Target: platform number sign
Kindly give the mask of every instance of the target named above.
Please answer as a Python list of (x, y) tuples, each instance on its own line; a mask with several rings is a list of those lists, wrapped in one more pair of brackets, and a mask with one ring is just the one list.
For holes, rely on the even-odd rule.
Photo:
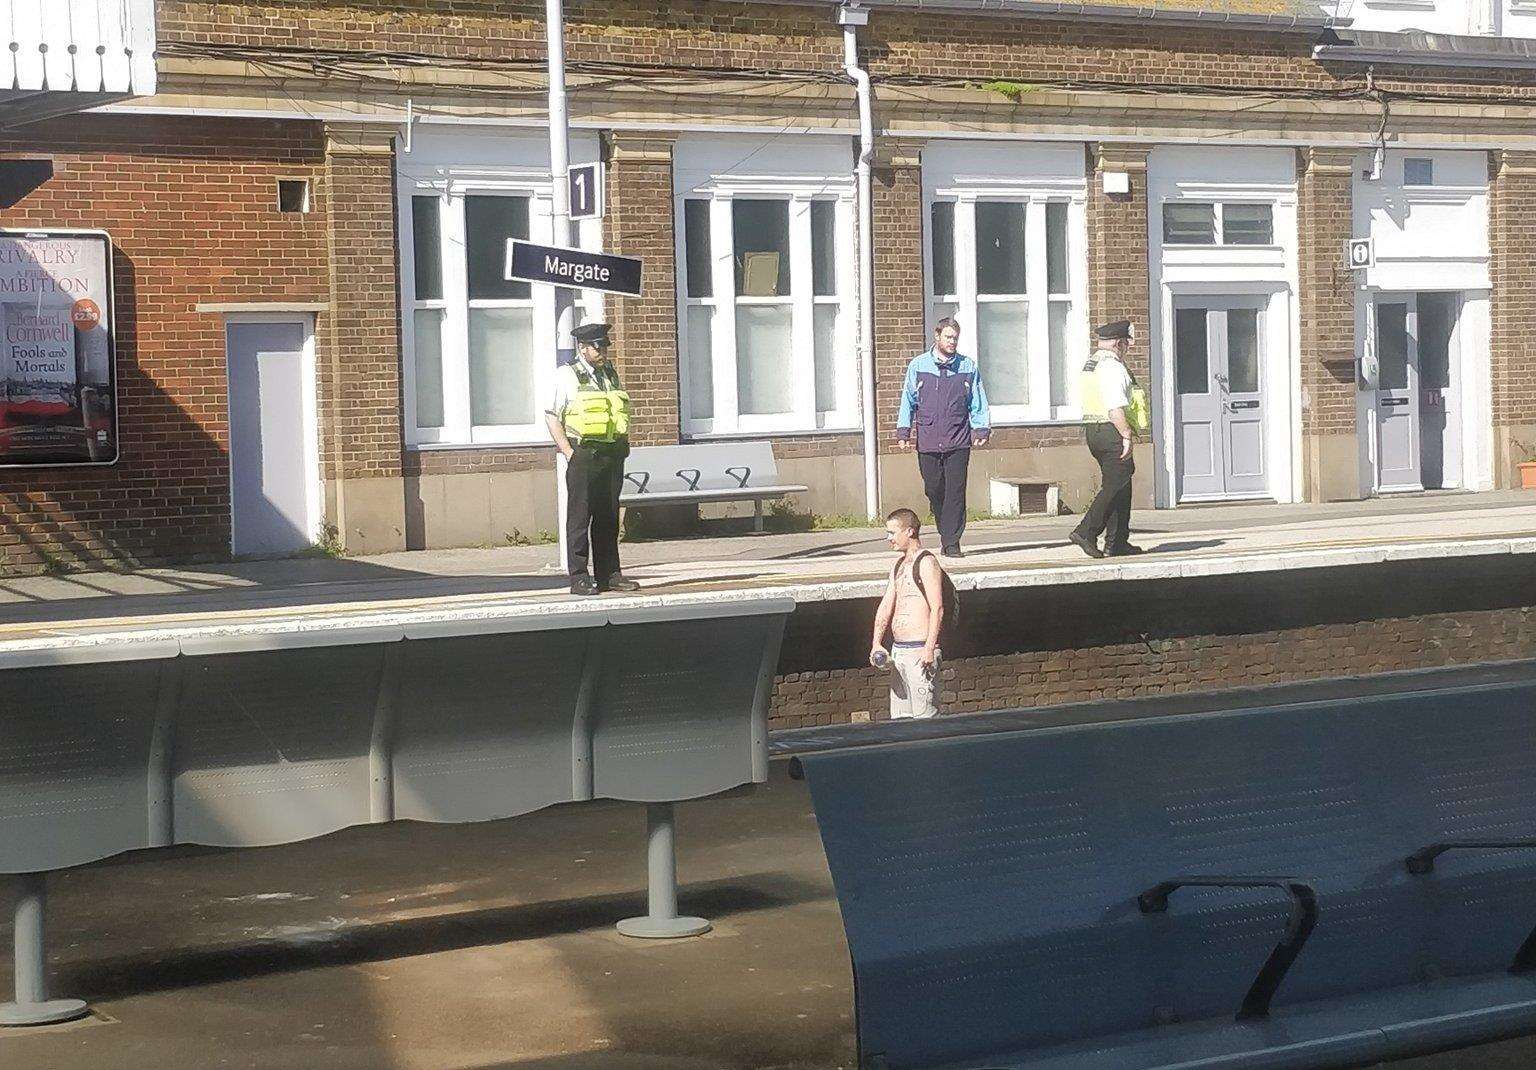
[(574, 220), (593, 218), (601, 218), (604, 212), (604, 169), (602, 163), (590, 163), (573, 166), (568, 169), (568, 184), (570, 211), (570, 218)]
[(1350, 239), (1346, 245), (1346, 256), (1347, 266), (1352, 270), (1360, 270), (1375, 267), (1374, 238)]

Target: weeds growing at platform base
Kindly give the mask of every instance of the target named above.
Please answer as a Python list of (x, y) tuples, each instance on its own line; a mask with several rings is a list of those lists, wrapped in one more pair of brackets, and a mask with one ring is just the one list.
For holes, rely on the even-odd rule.
[(510, 546), (517, 547), (552, 544), (557, 541), (557, 535), (553, 532), (546, 530), (541, 530), (531, 534), (525, 534), (519, 529), (515, 528), (504, 534), (505, 543)]
[(295, 556), (337, 559), (346, 556), (346, 551), (340, 537), (339, 530), (334, 524), (324, 523), (312, 545)]

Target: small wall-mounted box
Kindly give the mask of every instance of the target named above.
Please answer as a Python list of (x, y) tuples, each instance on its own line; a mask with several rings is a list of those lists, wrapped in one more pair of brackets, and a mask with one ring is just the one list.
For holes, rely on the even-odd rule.
[(1102, 175), (1102, 188), (1104, 193), (1108, 195), (1125, 195), (1131, 193), (1130, 176), (1129, 172), (1121, 171), (1104, 171)]

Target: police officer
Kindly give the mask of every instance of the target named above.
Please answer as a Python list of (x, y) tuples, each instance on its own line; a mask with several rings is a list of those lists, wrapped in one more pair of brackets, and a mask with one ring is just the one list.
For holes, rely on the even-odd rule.
[[(1102, 325), (1095, 330), (1097, 349), (1083, 366), (1080, 379), (1080, 397), (1087, 445), (1101, 472), (1101, 487), (1069, 539), (1091, 558), (1139, 554), (1144, 551), (1128, 542), (1132, 490), (1134, 430), (1127, 416), (1134, 379), (1123, 361), (1134, 340), (1133, 325), (1126, 319)], [(1103, 550), (1098, 546), (1099, 535), (1105, 536)]]
[(571, 594), (594, 595), (602, 591), (637, 591), (639, 584), (622, 576), (618, 552), (619, 502), (629, 444), (630, 401), (610, 360), (610, 326), (604, 322), (578, 325), (571, 333), (579, 351), (576, 361), (557, 369), (554, 401), (546, 413), (546, 422), (556, 446), (568, 460), (566, 523)]

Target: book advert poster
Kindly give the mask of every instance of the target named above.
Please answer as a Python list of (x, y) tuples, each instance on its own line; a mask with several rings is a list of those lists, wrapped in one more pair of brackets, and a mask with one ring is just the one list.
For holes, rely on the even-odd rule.
[(0, 233), (0, 400), (0, 465), (111, 463), (117, 456), (115, 381), (109, 239), (103, 233), (5, 232)]

